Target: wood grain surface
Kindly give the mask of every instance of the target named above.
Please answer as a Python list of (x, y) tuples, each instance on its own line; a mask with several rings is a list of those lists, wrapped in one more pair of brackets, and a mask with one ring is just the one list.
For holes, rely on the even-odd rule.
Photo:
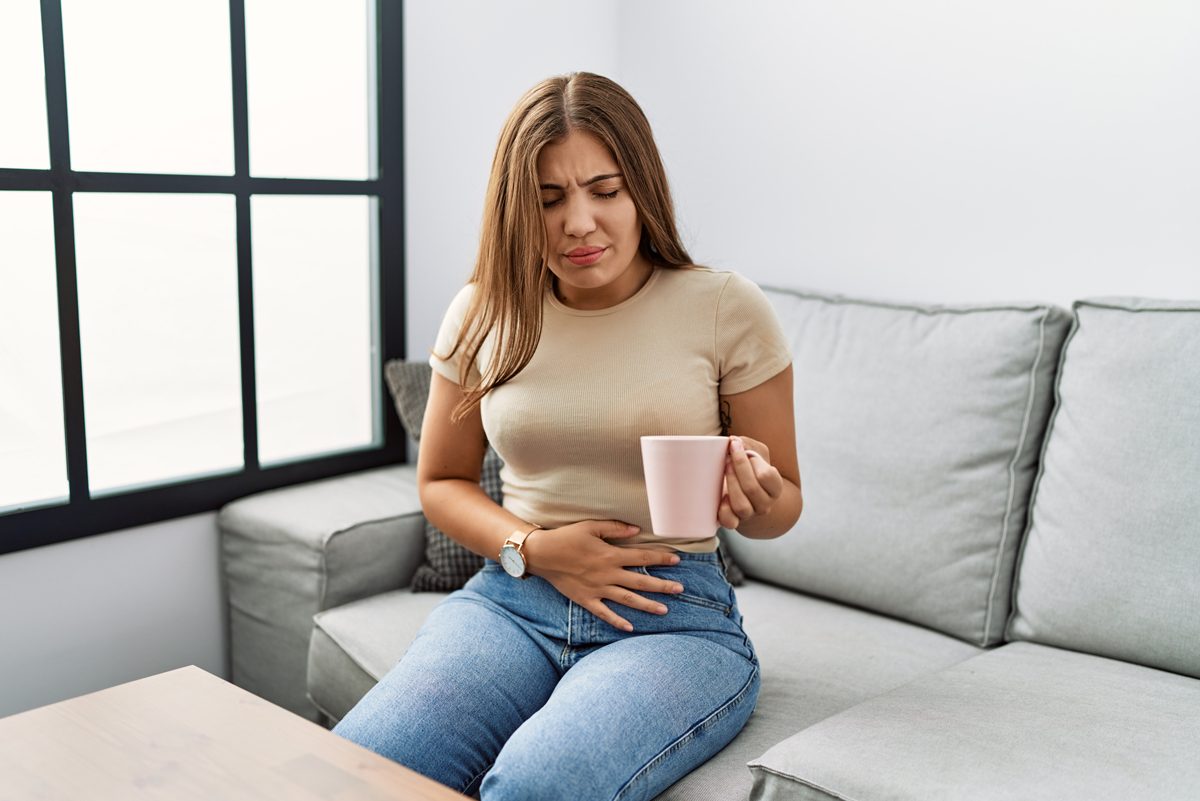
[(159, 801), (461, 801), (467, 797), (365, 749), (194, 666), (190, 666), (0, 719), (0, 801)]

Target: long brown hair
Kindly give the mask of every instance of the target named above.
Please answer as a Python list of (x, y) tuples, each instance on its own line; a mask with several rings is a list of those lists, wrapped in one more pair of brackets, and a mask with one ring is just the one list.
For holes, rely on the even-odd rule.
[[(656, 267), (674, 268), (691, 266), (691, 260), (679, 238), (667, 179), (647, 118), (631, 95), (608, 78), (584, 71), (541, 81), (520, 99), (504, 124), (493, 160), (485, 200), (478, 256), (470, 282), (476, 286), (455, 344), (444, 360), (461, 350), (459, 375), (465, 397), (452, 414), (455, 421), (461, 420), (489, 391), (516, 376), (534, 356), (541, 334), (543, 299), (553, 277), (543, 259), (546, 240), (536, 162), (543, 147), (577, 130), (593, 134), (608, 148), (617, 162), (642, 224), (639, 252)], [(496, 346), (479, 384), (469, 386), (469, 371), (488, 335), (494, 333)]]

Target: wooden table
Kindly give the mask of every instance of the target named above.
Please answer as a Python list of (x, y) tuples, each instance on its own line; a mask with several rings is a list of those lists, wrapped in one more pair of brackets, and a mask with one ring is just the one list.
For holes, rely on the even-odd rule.
[(187, 667), (0, 719), (0, 801), (97, 800), (288, 801), (461, 801), (468, 798), (195, 667)]

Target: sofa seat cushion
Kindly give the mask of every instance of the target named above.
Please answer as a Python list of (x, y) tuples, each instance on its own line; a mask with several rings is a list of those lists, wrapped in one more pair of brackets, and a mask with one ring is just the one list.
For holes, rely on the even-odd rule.
[(1028, 643), (1013, 643), (925, 677), (827, 719), (777, 745), (750, 765), (755, 774), (754, 799), (852, 799), (859, 801), (951, 799), (1001, 801), (1095, 801), (1140, 799), (1200, 799), (1200, 680), (1109, 659)]
[[(735, 591), (748, 633), (754, 643), (763, 669), (763, 684), (756, 710), (743, 732), (717, 756), (666, 791), (660, 799), (710, 799), (724, 801), (748, 798), (752, 779), (745, 763), (799, 730), (876, 695), (980, 653), (980, 649), (934, 631), (754, 581), (749, 581)], [(310, 651), (309, 687), (312, 700), (336, 721), (400, 658), (433, 605), (444, 596), (399, 590), (318, 614)]]
[(412, 642), (428, 614), (449, 593), (433, 592), (413, 592), (410, 587), (377, 595), (317, 614), (309, 647), (307, 677), (309, 699), (335, 724), (396, 664)]

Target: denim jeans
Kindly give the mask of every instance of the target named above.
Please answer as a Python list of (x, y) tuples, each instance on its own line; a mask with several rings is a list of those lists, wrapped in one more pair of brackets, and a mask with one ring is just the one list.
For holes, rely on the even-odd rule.
[(650, 800), (723, 748), (744, 727), (756, 704), (760, 685), (759, 665), (718, 553), (681, 554), (679, 565), (626, 568), (682, 583), (684, 594), (639, 593), (668, 607), (666, 616), (610, 604), (635, 630), (622, 632), (571, 601), (542, 578), (513, 579), (492, 559), (463, 588), (449, 595), (432, 612), (401, 660), (334, 728), (334, 732), (468, 795), (477, 793), (485, 801), (556, 799)]

